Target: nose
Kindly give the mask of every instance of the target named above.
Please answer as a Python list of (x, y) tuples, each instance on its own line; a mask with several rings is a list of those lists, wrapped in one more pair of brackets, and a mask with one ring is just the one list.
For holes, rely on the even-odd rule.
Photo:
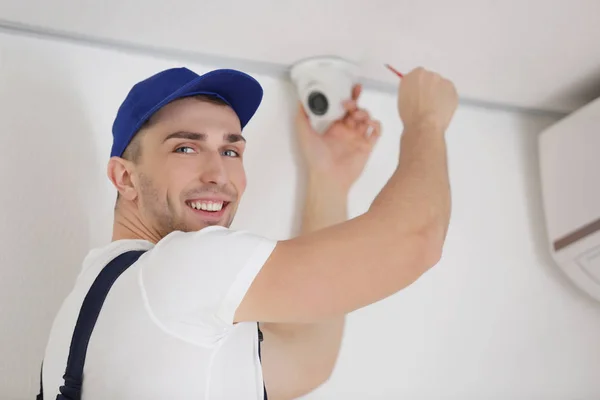
[(208, 184), (224, 185), (228, 183), (228, 177), (226, 169), (223, 160), (221, 156), (218, 152), (214, 152), (206, 155), (206, 159), (202, 169), (200, 178), (203, 183)]

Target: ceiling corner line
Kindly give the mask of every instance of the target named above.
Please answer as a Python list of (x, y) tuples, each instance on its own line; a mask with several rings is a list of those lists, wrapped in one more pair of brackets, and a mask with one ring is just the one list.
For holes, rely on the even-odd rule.
[[(161, 47), (156, 47), (118, 40), (98, 38), (88, 35), (79, 34), (11, 21), (0, 18), (0, 31), (11, 34), (46, 39), (52, 39), (87, 46), (156, 57), (183, 60), (195, 63), (216, 65), (221, 64), (233, 68), (277, 78), (284, 78), (288, 76), (289, 65), (279, 64), (197, 52), (193, 52)], [(459, 103), (467, 106), (505, 112), (562, 118), (571, 113), (547, 109), (541, 109), (468, 98), (460, 98)], [(396, 86), (371, 79), (363, 79), (364, 88), (384, 93), (395, 93), (397, 90)]]

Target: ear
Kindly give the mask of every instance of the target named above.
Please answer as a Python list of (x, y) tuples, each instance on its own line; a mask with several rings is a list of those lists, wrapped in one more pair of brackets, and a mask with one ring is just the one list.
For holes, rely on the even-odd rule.
[(120, 194), (120, 196), (128, 200), (133, 201), (137, 196), (137, 191), (132, 178), (132, 173), (134, 168), (131, 162), (119, 157), (113, 157), (108, 161), (107, 172), (108, 177)]

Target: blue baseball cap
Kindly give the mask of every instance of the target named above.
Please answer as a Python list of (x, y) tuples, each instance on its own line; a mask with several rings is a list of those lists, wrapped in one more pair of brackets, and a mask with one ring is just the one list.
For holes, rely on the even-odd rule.
[(200, 75), (183, 67), (164, 70), (134, 85), (119, 108), (112, 128), (113, 140), (111, 156), (121, 156), (129, 143), (140, 128), (151, 116), (168, 103), (180, 98), (202, 94), (218, 97), (229, 105), (237, 115), (243, 129), (255, 113), (262, 101), (263, 91), (262, 87), (253, 77), (240, 71), (229, 69), (219, 69)]

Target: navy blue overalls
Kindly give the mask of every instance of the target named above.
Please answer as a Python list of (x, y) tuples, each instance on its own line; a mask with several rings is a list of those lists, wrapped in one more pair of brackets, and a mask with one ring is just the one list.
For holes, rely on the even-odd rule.
[[(59, 388), (60, 392), (55, 400), (80, 400), (83, 381), (83, 371), (88, 345), (92, 332), (105, 299), (110, 289), (117, 278), (146, 251), (128, 251), (120, 255), (107, 264), (99, 274), (92, 285), (83, 302), (73, 334), (65, 373), (63, 377), (64, 385)], [(259, 337), (258, 346), (259, 359), (261, 357), (261, 344), (263, 336), (257, 323)], [(40, 391), (35, 400), (43, 400), (43, 390), (42, 377), (40, 372)], [(267, 400), (266, 388), (263, 383), (264, 399)]]

